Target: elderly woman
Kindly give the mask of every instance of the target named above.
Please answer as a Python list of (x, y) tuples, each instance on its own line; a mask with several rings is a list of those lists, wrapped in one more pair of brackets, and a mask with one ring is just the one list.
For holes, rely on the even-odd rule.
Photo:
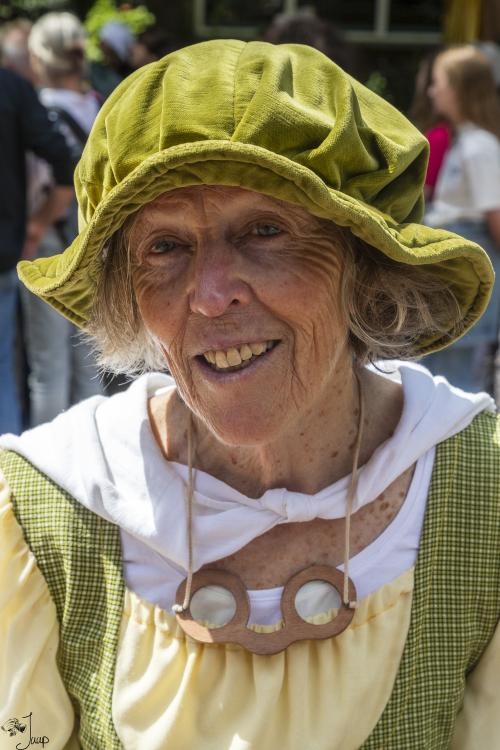
[[(81, 234), (62, 256), (21, 264), (20, 275), (28, 288), (89, 332), (103, 363), (119, 372), (143, 372), (127, 391), (108, 399), (96, 396), (19, 438), (3, 436), (0, 463), (3, 473), (0, 534), (1, 724), (8, 734), (24, 730), (53, 748), (244, 749), (424, 750), (495, 748), (500, 704), (496, 687), (500, 642), (500, 528), (498, 427), (489, 396), (465, 394), (417, 365), (399, 364), (399, 377), (388, 377), (368, 363), (387, 359), (410, 359), (447, 345), (472, 326), (486, 306), (492, 283), (491, 265), (480, 247), (450, 233), (420, 226), (426, 142), (396, 110), (346, 75), (320, 53), (303, 46), (214, 41), (183, 49), (131, 75), (104, 105), (75, 175), (81, 215)], [(15, 741), (0, 733), (6, 749)]]

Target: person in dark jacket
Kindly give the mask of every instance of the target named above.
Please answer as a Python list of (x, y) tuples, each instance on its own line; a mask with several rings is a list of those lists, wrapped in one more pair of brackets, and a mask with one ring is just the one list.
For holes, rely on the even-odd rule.
[[(39, 102), (34, 87), (27, 81), (10, 70), (0, 69), (0, 386), (0, 432), (19, 432), (21, 428), (21, 419), (14, 372), (14, 342), (16, 326), (17, 282), (15, 267), (20, 257), (31, 258), (47, 230), (55, 220), (65, 213), (73, 195), (72, 181), (74, 162), (63, 137), (49, 120), (46, 110)], [(25, 157), (27, 151), (32, 151), (46, 160), (51, 166), (55, 184), (38, 210), (26, 221), (26, 180)]]

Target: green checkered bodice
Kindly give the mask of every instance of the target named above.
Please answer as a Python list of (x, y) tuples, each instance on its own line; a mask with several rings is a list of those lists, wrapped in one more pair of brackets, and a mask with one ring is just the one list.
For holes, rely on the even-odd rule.
[(484, 411), (464, 431), (438, 445), (417, 561), (410, 627), (392, 695), (377, 725), (361, 750), (448, 750), (453, 732), (455, 717), (461, 706), (466, 678), (477, 662), (492, 636), (500, 616), (500, 417)]
[[(449, 748), (456, 715), (462, 703), (466, 676), (473, 669), (492, 636), (500, 614), (500, 425), (494, 414), (482, 413), (461, 433), (438, 445), (416, 569), (410, 628), (392, 694), (380, 720), (360, 750), (445, 750)], [(121, 746), (112, 722), (111, 703), (124, 591), (119, 529), (87, 510), (17, 454), (0, 452), (0, 464), (12, 491), (15, 512), (56, 605), (60, 628), (59, 668), (75, 709), (83, 750), (118, 750)]]
[(124, 585), (121, 566), (121, 547), (119, 528), (106, 522), (85, 508), (17, 454), (0, 451), (0, 464), (10, 488), (15, 512), (29, 546), (46, 581), (56, 608), (60, 631), (60, 643), (57, 656), (58, 667), (74, 708), (82, 750), (117, 750), (122, 747), (118, 739), (111, 719), (113, 682), (117, 648), (124, 598)]

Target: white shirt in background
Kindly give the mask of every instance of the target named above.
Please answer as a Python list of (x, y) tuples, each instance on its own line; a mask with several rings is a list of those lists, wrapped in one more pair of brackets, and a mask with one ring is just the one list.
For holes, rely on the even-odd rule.
[(500, 208), (500, 142), (494, 134), (470, 123), (466, 123), (458, 127), (455, 138), (445, 157), (435, 189), (434, 198), (425, 215), (424, 223), (433, 227), (442, 227), (457, 221), (471, 221), (479, 223), (484, 220), (485, 212)]
[(58, 89), (46, 87), (40, 90), (39, 95), (40, 100), (46, 108), (57, 107), (66, 111), (86, 133), (89, 133), (99, 110), (99, 103), (95, 93), (91, 91), (83, 93), (66, 89)]

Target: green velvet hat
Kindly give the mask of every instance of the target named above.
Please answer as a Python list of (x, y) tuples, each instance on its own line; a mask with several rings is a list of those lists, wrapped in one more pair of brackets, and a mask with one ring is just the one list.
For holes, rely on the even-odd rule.
[[(487, 306), (493, 283), (493, 272), (488, 257), (479, 246), (448, 232), (419, 225), (423, 209), (422, 187), (426, 170), (428, 150), (427, 141), (394, 107), (357, 82), (317, 50), (301, 45), (280, 45), (230, 40), (214, 40), (184, 48), (135, 72), (115, 90), (100, 111), (75, 174), (81, 232), (64, 254), (18, 264), (20, 279), (32, 291), (82, 328), (88, 321), (106, 243), (130, 214), (168, 190), (198, 184), (239, 186), (295, 203), (346, 228), (393, 260), (413, 265), (421, 264), (448, 281), (462, 309), (465, 330), (471, 327)], [(421, 340), (420, 353), (437, 350), (458, 336), (451, 321), (449, 335)]]

